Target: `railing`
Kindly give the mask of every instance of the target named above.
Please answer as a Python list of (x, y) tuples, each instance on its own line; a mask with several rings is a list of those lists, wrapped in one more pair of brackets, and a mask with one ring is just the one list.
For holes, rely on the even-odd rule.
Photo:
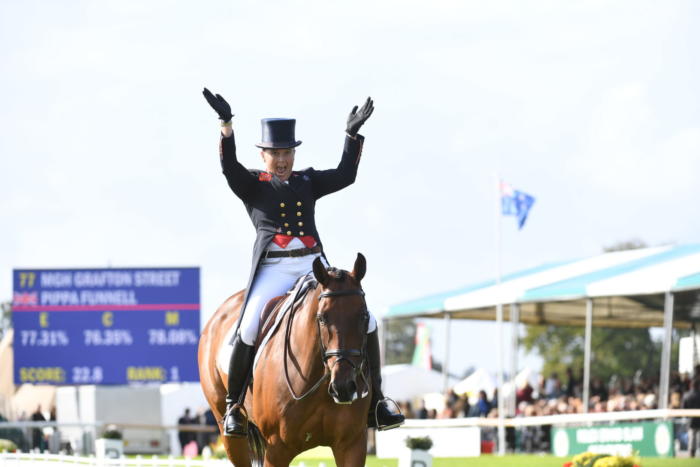
[[(506, 433), (506, 447), (508, 451), (527, 453), (548, 453), (555, 452), (556, 444), (551, 436), (554, 431), (565, 427), (588, 429), (627, 422), (658, 421), (672, 421), (675, 427), (672, 435), (685, 433), (687, 429), (687, 420), (692, 417), (700, 417), (700, 409), (664, 409), (577, 414), (563, 414), (544, 416), (524, 416), (505, 419)], [(496, 448), (499, 419), (470, 417), (450, 419), (408, 419), (403, 427), (405, 431), (395, 430), (376, 433), (376, 448), (378, 457), (397, 457), (399, 448), (403, 445), (402, 441), (408, 436), (430, 436), (434, 443), (432, 452), (439, 457), (477, 456), (480, 452), (490, 452)], [(684, 450), (681, 438), (669, 440), (674, 444), (676, 454)]]
[[(517, 417), (505, 419), (505, 426), (525, 430), (529, 427), (537, 427), (602, 424), (629, 421), (656, 420), (674, 420), (683, 430), (688, 418), (700, 417), (700, 409), (659, 409), (657, 410), (646, 410), (540, 416)], [(414, 429), (481, 427), (483, 432), (490, 433), (500, 422), (497, 418), (457, 418), (455, 419), (434, 419), (426, 420), (410, 419), (406, 421), (405, 428)], [(117, 465), (157, 465), (161, 466), (182, 465), (196, 466), (203, 465), (220, 465), (211, 463), (197, 464), (203, 461), (190, 461), (146, 458), (136, 459), (132, 458), (116, 463), (118, 461), (103, 461), (109, 463), (97, 464), (97, 459), (91, 461), (87, 458), (75, 458), (64, 456), (68, 459), (83, 459), (71, 461), (77, 465)], [(34, 428), (54, 427), (59, 430), (70, 428), (88, 430), (98, 434), (108, 423), (93, 423), (89, 424), (45, 422), (0, 422), (0, 428), (21, 428), (27, 430)], [(176, 431), (187, 431), (205, 434), (217, 432), (216, 428), (204, 425), (166, 425), (120, 424), (114, 424), (118, 429), (159, 430), (169, 432), (174, 436)], [(10, 457), (1, 457), (0, 467), (16, 465), (9, 462)], [(20, 456), (19, 454), (8, 454), (8, 456)], [(81, 451), (85, 454), (95, 451)], [(31, 456), (31, 454), (22, 454), (21, 456)], [(43, 459), (40, 454), (37, 459)], [(57, 448), (52, 452), (58, 452)]]
[(133, 458), (119, 458), (115, 459), (73, 456), (57, 454), (39, 453), (15, 453), (1, 452), (0, 457), (0, 467), (28, 466), (45, 467), (55, 467), (65, 465), (96, 467), (222, 467), (231, 465), (228, 460), (208, 460), (176, 459), (172, 457), (165, 459), (154, 457), (149, 458), (137, 456)]
[[(555, 425), (566, 425), (585, 424), (598, 422), (628, 421), (658, 419), (663, 420), (679, 418), (689, 418), (700, 417), (700, 409), (656, 409), (654, 410), (642, 410), (571, 414), (562, 414), (542, 416), (528, 416), (509, 418), (504, 419), (505, 426), (509, 427)], [(434, 426), (447, 427), (479, 426), (484, 427), (497, 427), (499, 423), (499, 418), (485, 418), (472, 417), (468, 418), (438, 419), (410, 419), (406, 421), (405, 427), (430, 427)]]
[(47, 427), (60, 428), (74, 427), (83, 428), (95, 428), (102, 429), (109, 425), (120, 429), (165, 430), (187, 431), (194, 432), (218, 432), (217, 428), (211, 426), (190, 424), (186, 425), (163, 425), (104, 422), (87, 423), (46, 421), (9, 421), (5, 422), (0, 422), (0, 429), (5, 428), (43, 428)]
[[(190, 432), (205, 437), (219, 432), (217, 427), (205, 425), (163, 425), (97, 422), (90, 423), (43, 421), (19, 421), (15, 422), (0, 422), (0, 433), (7, 433), (11, 430), (20, 430), (23, 445), (14, 440), (20, 449), (26, 451), (33, 447), (32, 442), (32, 431), (38, 429), (53, 428), (53, 433), (48, 436), (47, 443), (42, 445), (54, 454), (62, 450), (66, 452), (87, 455), (95, 452), (93, 444), (96, 437), (108, 427), (113, 427), (125, 433), (127, 441), (138, 441), (144, 442), (149, 437), (148, 433), (161, 432), (167, 434), (167, 443), (162, 445), (159, 449), (137, 450), (132, 452), (138, 453), (161, 454), (179, 454), (177, 432)], [(128, 429), (133, 436), (136, 431), (136, 439), (129, 436), (129, 431), (123, 431)], [(69, 449), (65, 446), (69, 441), (71, 445)]]

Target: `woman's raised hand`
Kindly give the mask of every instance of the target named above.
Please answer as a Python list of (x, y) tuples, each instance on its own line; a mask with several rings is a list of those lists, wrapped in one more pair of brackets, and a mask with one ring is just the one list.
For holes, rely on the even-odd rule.
[(222, 96), (218, 94), (214, 95), (206, 88), (204, 88), (203, 93), (205, 98), (211, 107), (215, 110), (222, 122), (226, 122), (230, 121), (233, 116), (231, 112), (230, 106)]
[(348, 116), (346, 132), (353, 137), (357, 134), (360, 128), (371, 115), (374, 110), (372, 98), (368, 97), (362, 108), (360, 108), (358, 112), (358, 106), (354, 106), (349, 116)]

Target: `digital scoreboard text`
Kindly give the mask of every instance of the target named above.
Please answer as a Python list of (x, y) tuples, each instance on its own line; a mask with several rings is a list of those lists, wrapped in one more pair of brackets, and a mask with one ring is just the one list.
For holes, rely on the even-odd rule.
[(111, 384), (185, 382), (198, 382), (197, 353), (200, 319), (200, 268), (141, 268), (129, 269), (111, 268), (107, 269), (61, 269), (41, 270), (19, 269), (13, 271), (13, 293), (12, 316), (14, 331), (14, 383), (75, 385), (80, 384)]

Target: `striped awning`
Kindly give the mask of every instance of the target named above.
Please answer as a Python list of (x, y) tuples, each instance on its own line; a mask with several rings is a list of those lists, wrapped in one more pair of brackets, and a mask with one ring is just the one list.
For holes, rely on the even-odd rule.
[(499, 285), (493, 280), (401, 303), (389, 308), (383, 318), (388, 319), (423, 317), (440, 317), (448, 313), (452, 318), (494, 320), (496, 303), (505, 304), (505, 318), (509, 320), (510, 306), (517, 303), (520, 311), (519, 321), (532, 324), (582, 325), (585, 321), (585, 302), (592, 298), (594, 306), (594, 325), (617, 327), (662, 326), (664, 297), (667, 292), (674, 292), (674, 326), (689, 327), (692, 321), (700, 321), (700, 244), (677, 246), (667, 246), (612, 252), (588, 258), (548, 264), (504, 276)]

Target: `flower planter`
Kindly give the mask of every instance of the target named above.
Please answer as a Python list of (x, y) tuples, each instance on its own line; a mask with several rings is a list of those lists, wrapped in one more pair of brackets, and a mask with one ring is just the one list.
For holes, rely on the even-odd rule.
[(413, 449), (406, 448), (402, 452), (399, 458), (399, 467), (432, 467), (432, 456), (427, 450)]
[(123, 456), (124, 452), (124, 444), (123, 440), (117, 439), (113, 439), (99, 438), (95, 440), (95, 454), (97, 458), (119, 458)]

